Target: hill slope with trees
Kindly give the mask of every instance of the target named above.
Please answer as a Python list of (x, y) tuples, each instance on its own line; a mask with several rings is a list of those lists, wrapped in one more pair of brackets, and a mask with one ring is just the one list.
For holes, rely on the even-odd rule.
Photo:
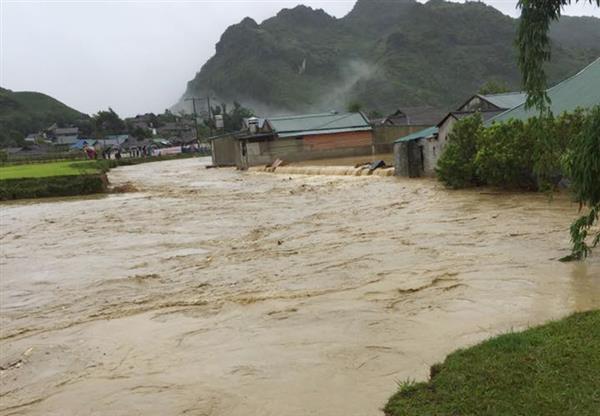
[(36, 132), (53, 124), (65, 125), (74, 123), (88, 118), (88, 116), (74, 109), (47, 95), (37, 92), (16, 92), (0, 87), (0, 148), (22, 144), (23, 139), (27, 134)]
[[(237, 100), (261, 112), (317, 111), (344, 108), (350, 103), (361, 103), (363, 109), (389, 111), (400, 106), (431, 105), (439, 107), (454, 106), (489, 81), (495, 81), (516, 90), (520, 88), (520, 75), (517, 65), (517, 52), (514, 44), (518, 21), (481, 2), (453, 3), (437, 0), (422, 4), (412, 0), (358, 0), (352, 11), (342, 18), (336, 19), (322, 11), (303, 6), (282, 10), (275, 16), (259, 24), (249, 18), (226, 29), (216, 46), (216, 52), (188, 84), (184, 97), (210, 94), (227, 103)], [(600, 19), (588, 17), (568, 17), (554, 24), (550, 34), (554, 44), (553, 57), (547, 68), (550, 81), (555, 82), (573, 74), (600, 55)]]

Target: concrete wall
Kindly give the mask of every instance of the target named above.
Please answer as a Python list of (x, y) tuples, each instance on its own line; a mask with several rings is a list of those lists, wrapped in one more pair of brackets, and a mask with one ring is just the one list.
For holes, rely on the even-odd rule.
[(213, 165), (218, 166), (231, 166), (236, 164), (236, 148), (235, 143), (236, 141), (233, 136), (228, 137), (224, 137), (217, 139), (211, 140), (212, 157), (212, 161)]
[(317, 135), (295, 138), (289, 138), (255, 141), (248, 140), (240, 141), (236, 144), (236, 165), (241, 168), (247, 168), (251, 166), (267, 165), (273, 163), (277, 158), (287, 162), (293, 162), (333, 158), (371, 155), (373, 150), (372, 145), (373, 137), (371, 131), (366, 132), (357, 132)]
[(393, 150), (394, 156), (394, 174), (397, 176), (409, 177), (409, 164), (408, 166), (409, 158), (408, 154), (409, 150), (408, 147), (410, 142), (400, 142), (394, 144)]
[(394, 157), (395, 175), (400, 176), (416, 177), (423, 176), (435, 176), (435, 169), (439, 158), (446, 143), (434, 138), (429, 138), (397, 143), (394, 146)]
[(457, 120), (454, 117), (450, 116), (445, 120), (443, 124), (439, 126), (438, 136), (439, 140), (445, 144), (447, 142), (448, 136), (453, 127), (453, 126)]

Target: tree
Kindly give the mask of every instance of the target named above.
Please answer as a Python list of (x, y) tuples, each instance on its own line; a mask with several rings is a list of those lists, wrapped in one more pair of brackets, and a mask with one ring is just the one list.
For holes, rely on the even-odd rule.
[(573, 222), (570, 229), (572, 244), (573, 242), (572, 253), (566, 260), (578, 260), (587, 256), (593, 247), (597, 246), (600, 242), (600, 230), (592, 239), (591, 243), (586, 242), (591, 228), (599, 220), (600, 212), (600, 106), (595, 106), (585, 121), (581, 133), (576, 136), (573, 149), (566, 158), (566, 169), (572, 182), (573, 191), (581, 209), (587, 206), (589, 211)]
[[(551, 47), (548, 35), (550, 23), (559, 19), (561, 14), (561, 7), (571, 4), (571, 0), (519, 0), (519, 6), (522, 10), (517, 39), (519, 51), (519, 65), (522, 75), (524, 88), (527, 93), (526, 107), (535, 107), (542, 113), (548, 113), (549, 98), (546, 93), (547, 79), (542, 65), (550, 59)], [(581, 134), (577, 136), (574, 148), (567, 162), (573, 189), (581, 208), (586, 205), (591, 209), (588, 214), (580, 217), (571, 226), (572, 254), (564, 259), (580, 259), (587, 256), (591, 248), (599, 244), (600, 232), (593, 240), (591, 246), (587, 245), (586, 239), (590, 228), (598, 222), (600, 211), (600, 135), (600, 107), (595, 107)], [(600, 8), (600, 0), (582, 0), (596, 5)]]
[(109, 107), (107, 111), (100, 111), (92, 117), (92, 122), (94, 127), (94, 131), (97, 137), (99, 138), (107, 134), (120, 134), (126, 130), (126, 126), (125, 122), (121, 119), (113, 109)]
[(485, 133), (481, 114), (477, 113), (473, 115), (457, 121), (454, 125), (449, 135), (447, 144), (444, 151), (438, 161), (436, 171), (438, 178), (448, 186), (456, 189), (461, 188), (478, 185), (480, 180), (477, 174), (476, 157), (479, 143)]
[(210, 127), (214, 130), (216, 127), (214, 119), (215, 115), (223, 115), (223, 132), (232, 132), (241, 130), (243, 123), (243, 119), (254, 116), (254, 112), (251, 110), (242, 106), (238, 101), (234, 101), (232, 110), (228, 111), (227, 104), (223, 102), (221, 105), (211, 106), (211, 113), (212, 117), (204, 120), (204, 124)]
[(363, 106), (362, 105), (360, 102), (354, 101), (347, 104), (346, 109), (349, 113), (357, 113), (361, 111)]
[(478, 93), (484, 95), (492, 94), (496, 94), (510, 92), (510, 90), (505, 82), (499, 81), (491, 80), (487, 82), (479, 89)]
[[(547, 79), (544, 69), (543, 64), (550, 59), (551, 51), (551, 46), (548, 34), (550, 24), (560, 18), (562, 6), (571, 4), (572, 0), (519, 0), (518, 5), (521, 9), (521, 15), (517, 37), (517, 44), (519, 51), (518, 63), (522, 74), (524, 89), (527, 93), (526, 108), (537, 107), (541, 112), (547, 110), (550, 100), (546, 93)], [(580, 0), (595, 4), (600, 8), (600, 0)]]

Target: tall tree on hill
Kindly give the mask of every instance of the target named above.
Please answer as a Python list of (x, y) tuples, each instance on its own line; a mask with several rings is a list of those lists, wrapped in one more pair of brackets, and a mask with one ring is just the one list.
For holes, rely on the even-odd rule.
[[(575, 196), (581, 208), (587, 206), (589, 211), (571, 224), (572, 253), (565, 260), (581, 259), (587, 256), (592, 248), (600, 244), (600, 231), (594, 236), (589, 235), (593, 226), (598, 223), (600, 215), (600, 138), (600, 106), (596, 106), (591, 112), (583, 131), (574, 138), (574, 147), (565, 160)], [(550, 100), (546, 93), (546, 75), (544, 71), (543, 64), (550, 59), (551, 48), (548, 33), (550, 23), (559, 19), (561, 14), (561, 7), (571, 4), (571, 0), (519, 0), (522, 11), (517, 40), (519, 51), (519, 64), (522, 74), (524, 87), (528, 95), (526, 106), (535, 107), (543, 114), (547, 114)], [(583, 0), (596, 5), (600, 7), (600, 0)], [(591, 236), (591, 244), (587, 241)]]

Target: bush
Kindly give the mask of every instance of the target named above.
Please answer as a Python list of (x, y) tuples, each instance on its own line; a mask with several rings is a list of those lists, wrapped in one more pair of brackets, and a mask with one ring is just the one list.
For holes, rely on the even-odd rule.
[(477, 174), (475, 160), (478, 144), (484, 132), (482, 120), (480, 114), (478, 114), (465, 118), (456, 122), (449, 136), (445, 150), (438, 161), (436, 171), (438, 178), (448, 186), (455, 188), (460, 188), (479, 185), (481, 182)]
[(26, 178), (6, 179), (0, 181), (0, 200), (8, 200), (28, 198), (53, 197), (83, 195), (98, 193), (102, 193), (106, 190), (108, 182), (105, 174), (89, 174), (87, 175), (79, 175), (57, 176), (34, 178)]
[(511, 120), (505, 123), (493, 125), (484, 131), (478, 143), (478, 148), (475, 158), (475, 165), (478, 176), (485, 184), (506, 188), (536, 189), (536, 183), (533, 171), (534, 160), (532, 151), (533, 145), (533, 135), (521, 120)]
[(490, 185), (510, 189), (553, 189), (565, 175), (564, 161), (574, 143), (574, 138), (580, 134), (585, 123), (592, 117), (590, 111), (578, 110), (571, 113), (566, 113), (558, 117), (534, 117), (526, 121), (512, 120), (502, 123), (495, 123), (484, 129), (479, 116), (470, 117), (457, 121), (449, 137), (449, 142), (438, 163), (437, 173), (440, 180), (452, 188), (459, 188), (478, 185)]

